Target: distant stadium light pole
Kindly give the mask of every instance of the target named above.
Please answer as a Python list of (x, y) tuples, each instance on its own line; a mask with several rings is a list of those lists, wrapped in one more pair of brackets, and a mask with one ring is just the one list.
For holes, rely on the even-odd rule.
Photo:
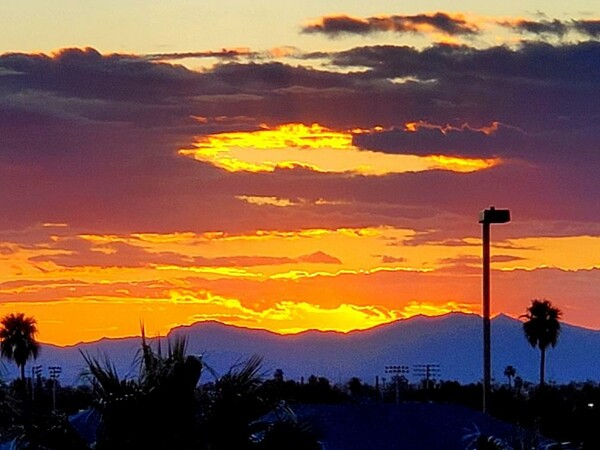
[(35, 388), (37, 383), (35, 382), (39, 381), (39, 379), (42, 373), (42, 365), (33, 365), (31, 368), (31, 395), (32, 403), (35, 399)]
[(490, 224), (498, 224), (510, 222), (510, 211), (506, 209), (501, 209), (497, 210), (493, 205), (489, 208), (480, 212), (479, 221), (482, 225), (482, 243), (483, 249), (482, 253), (483, 265), (482, 290), (483, 304), (482, 306), (483, 312), (483, 402), (482, 411), (486, 413), (489, 405), (488, 404), (491, 385), (491, 338), (490, 315)]
[(52, 379), (52, 408), (54, 412), (56, 409), (56, 386), (59, 378), (62, 371), (62, 368), (58, 366), (51, 366), (47, 369), (49, 370), (50, 379)]
[(404, 375), (409, 373), (409, 367), (405, 365), (389, 365), (385, 367), (385, 373), (392, 374), (395, 384), (395, 401), (398, 405), (400, 396), (399, 393), (399, 385), (400, 377)]

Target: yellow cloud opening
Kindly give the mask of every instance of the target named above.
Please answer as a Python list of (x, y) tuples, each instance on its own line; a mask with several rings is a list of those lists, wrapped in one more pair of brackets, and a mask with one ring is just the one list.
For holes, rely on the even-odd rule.
[[(230, 172), (271, 172), (276, 170), (300, 167), (322, 173), (345, 173), (376, 176), (396, 173), (413, 172), (439, 169), (457, 172), (470, 172), (485, 169), (498, 163), (494, 159), (473, 159), (439, 156), (420, 157), (415, 155), (391, 154), (360, 149), (353, 145), (353, 134), (366, 130), (338, 131), (317, 124), (307, 125), (295, 123), (248, 132), (219, 133), (202, 137), (195, 143), (193, 149), (180, 149), (178, 154), (206, 162)], [(372, 132), (379, 132), (382, 128), (376, 127)]]

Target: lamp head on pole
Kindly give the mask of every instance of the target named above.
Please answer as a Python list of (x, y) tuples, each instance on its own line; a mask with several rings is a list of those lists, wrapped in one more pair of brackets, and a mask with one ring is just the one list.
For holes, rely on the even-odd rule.
[(507, 209), (496, 209), (493, 205), (488, 209), (482, 210), (479, 215), (479, 223), (484, 224), (498, 224), (510, 222), (510, 211)]

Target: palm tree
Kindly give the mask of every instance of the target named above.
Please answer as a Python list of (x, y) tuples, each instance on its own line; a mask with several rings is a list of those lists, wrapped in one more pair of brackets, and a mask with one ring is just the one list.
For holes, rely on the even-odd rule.
[(195, 389), (201, 375), (203, 365), (200, 357), (187, 355), (187, 341), (183, 338), (176, 338), (168, 341), (168, 348), (165, 356), (160, 348), (156, 352), (146, 341), (144, 331), (142, 327), (142, 345), (139, 360), (141, 373), (135, 378), (120, 378), (114, 365), (107, 357), (94, 357), (82, 352), (87, 368), (83, 375), (92, 383), (96, 397), (95, 408), (100, 414), (101, 420), (95, 449), (126, 450), (141, 448), (166, 449), (175, 448), (185, 450), (195, 448), (196, 408)]
[(238, 363), (229, 369), (229, 371), (217, 379), (214, 386), (214, 392), (207, 406), (205, 418), (205, 427), (207, 431), (208, 447), (217, 450), (246, 450), (253, 447), (251, 436), (255, 430), (256, 422), (272, 408), (268, 400), (261, 395), (261, 388), (263, 380), (262, 369), (262, 358), (256, 354), (246, 360)]
[(35, 359), (39, 355), (40, 346), (35, 338), (38, 331), (36, 320), (32, 317), (28, 317), (21, 313), (5, 315), (0, 321), (0, 354), (9, 360), (13, 360), (20, 370), (21, 380), (25, 381), (25, 366), (27, 361), (32, 358)]
[(536, 299), (531, 301), (531, 306), (527, 309), (527, 313), (522, 316), (527, 319), (523, 324), (523, 329), (527, 340), (535, 349), (536, 345), (540, 350), (541, 354), (540, 363), (540, 386), (544, 386), (545, 380), (545, 358), (546, 350), (549, 345), (555, 347), (557, 343), (561, 327), (559, 320), (562, 314), (561, 310), (553, 306), (549, 300), (538, 300)]
[(507, 365), (504, 370), (504, 374), (508, 379), (509, 390), (511, 387), (512, 389), (512, 379), (516, 374), (516, 369), (511, 365)]

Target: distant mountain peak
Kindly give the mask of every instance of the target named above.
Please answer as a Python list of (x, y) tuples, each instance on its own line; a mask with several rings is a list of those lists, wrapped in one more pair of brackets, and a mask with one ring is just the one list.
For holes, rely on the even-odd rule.
[(493, 323), (516, 323), (521, 322), (519, 319), (515, 318), (504, 313), (501, 313), (492, 318)]

